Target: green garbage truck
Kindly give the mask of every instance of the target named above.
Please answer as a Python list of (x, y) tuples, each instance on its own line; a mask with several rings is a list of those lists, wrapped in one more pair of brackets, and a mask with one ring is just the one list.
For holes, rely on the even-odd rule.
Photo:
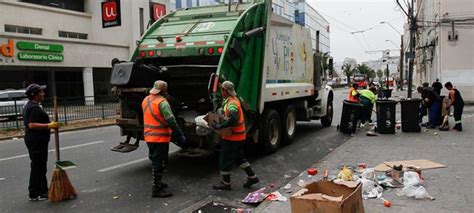
[[(333, 90), (325, 84), (326, 76), (327, 58), (317, 50), (313, 49), (310, 33), (308, 29), (272, 12), (272, 0), (234, 1), (217, 5), (180, 9), (164, 16), (152, 24), (136, 43), (136, 49), (127, 62), (117, 59), (112, 60), (113, 69), (111, 79), (112, 91), (120, 100), (120, 117), (116, 122), (126, 140), (111, 150), (121, 152), (134, 151), (143, 137), (143, 115), (141, 104), (156, 80), (165, 80), (168, 84), (169, 101), (179, 125), (183, 129), (189, 145), (178, 153), (188, 156), (203, 156), (212, 153), (218, 143), (219, 136), (212, 132), (206, 135), (197, 135), (196, 130), (196, 118), (209, 112), (218, 112), (221, 106), (220, 83), (226, 80), (233, 82), (245, 112), (248, 143), (256, 143), (255, 147), (265, 153), (273, 153), (284, 143), (290, 143), (296, 134), (296, 121), (305, 121), (320, 120), (323, 126), (330, 126), (332, 121)], [(133, 137), (135, 142), (129, 143)]]

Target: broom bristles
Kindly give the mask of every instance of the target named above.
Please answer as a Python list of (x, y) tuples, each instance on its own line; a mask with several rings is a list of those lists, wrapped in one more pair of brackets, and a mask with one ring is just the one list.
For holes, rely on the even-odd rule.
[(51, 184), (48, 191), (48, 197), (49, 201), (54, 202), (66, 200), (75, 198), (77, 195), (76, 191), (72, 185), (65, 170), (59, 168), (55, 168), (53, 171), (52, 177)]

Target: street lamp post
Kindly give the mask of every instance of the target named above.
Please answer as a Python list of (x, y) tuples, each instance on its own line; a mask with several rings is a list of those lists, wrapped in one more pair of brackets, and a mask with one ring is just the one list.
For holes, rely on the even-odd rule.
[[(395, 31), (399, 34), (401, 38), (400, 53), (400, 60), (399, 64), (400, 76), (400, 81), (402, 82), (400, 88), (401, 91), (403, 91), (403, 81), (404, 81), (403, 77), (404, 69), (403, 71), (404, 63), (404, 46), (403, 35), (392, 25), (388, 22), (383, 21), (379, 23), (382, 24), (387, 24)], [(391, 42), (396, 46), (394, 42), (390, 40), (385, 40)]]

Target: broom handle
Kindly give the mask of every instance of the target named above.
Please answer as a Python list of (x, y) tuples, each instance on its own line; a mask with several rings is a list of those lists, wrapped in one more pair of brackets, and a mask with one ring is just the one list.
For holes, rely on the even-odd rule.
[[(59, 139), (59, 131), (56, 127), (53, 131), (54, 131), (55, 147), (56, 153), (56, 157), (57, 161), (60, 161), (60, 156)], [(54, 122), (58, 122), (58, 109), (57, 98), (55, 95), (53, 102), (53, 120)]]

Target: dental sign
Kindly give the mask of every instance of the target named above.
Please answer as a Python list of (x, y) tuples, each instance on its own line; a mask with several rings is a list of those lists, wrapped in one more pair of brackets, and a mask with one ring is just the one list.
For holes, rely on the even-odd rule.
[(23, 61), (28, 61), (51, 62), (61, 62), (65, 59), (62, 53), (64, 49), (63, 45), (59, 44), (40, 43), (36, 42), (20, 41), (16, 42), (12, 39), (7, 39), (5, 44), (0, 41), (0, 65), (5, 64), (15, 64), (16, 60)]
[(121, 24), (121, 17), (120, 4), (120, 0), (108, 0), (110, 1), (103, 2), (101, 3), (102, 13), (102, 24), (103, 28), (113, 27), (122, 25)]

